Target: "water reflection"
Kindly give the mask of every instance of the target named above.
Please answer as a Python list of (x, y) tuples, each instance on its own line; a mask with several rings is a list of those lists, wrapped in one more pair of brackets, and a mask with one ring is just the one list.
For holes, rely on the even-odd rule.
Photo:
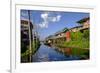
[(32, 57), (33, 62), (40, 62), (53, 61), (59, 61), (72, 60), (79, 60), (79, 57), (70, 55), (66, 56), (62, 53), (55, 50), (55, 48), (50, 47), (43, 44), (42, 44), (39, 49)]

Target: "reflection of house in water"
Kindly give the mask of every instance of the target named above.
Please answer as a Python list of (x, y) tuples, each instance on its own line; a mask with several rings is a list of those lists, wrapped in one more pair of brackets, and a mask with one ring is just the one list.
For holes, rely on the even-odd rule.
[(76, 22), (80, 24), (80, 25), (69, 29), (65, 28), (64, 29), (60, 31), (55, 33), (54, 35), (49, 35), (51, 36), (47, 37), (45, 42), (48, 43), (50, 43), (55, 44), (60, 43), (64, 41), (70, 41), (71, 39), (71, 32), (79, 32), (77, 31), (83, 32), (85, 30), (89, 29), (90, 26), (88, 25), (90, 24), (89, 21), (90, 20), (89, 17), (85, 18), (84, 18)]

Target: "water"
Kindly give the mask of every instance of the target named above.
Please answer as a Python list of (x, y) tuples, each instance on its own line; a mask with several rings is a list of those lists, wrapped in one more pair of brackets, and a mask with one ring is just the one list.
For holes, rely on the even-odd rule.
[(79, 60), (79, 57), (70, 55), (71, 56), (66, 56), (62, 53), (59, 52), (55, 50), (55, 48), (50, 47), (43, 44), (42, 44), (38, 50), (32, 57), (33, 62), (41, 62), (54, 61), (64, 61), (75, 60)]

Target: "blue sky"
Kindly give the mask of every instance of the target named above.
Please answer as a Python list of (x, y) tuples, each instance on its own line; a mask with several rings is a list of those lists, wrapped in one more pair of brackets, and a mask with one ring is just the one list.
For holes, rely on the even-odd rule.
[[(30, 10), (30, 14), (31, 20), (33, 24), (34, 25), (38, 27), (37, 30), (39, 34), (41, 40), (42, 40), (46, 37), (50, 35), (53, 35), (54, 33), (59, 31), (66, 27), (69, 28), (70, 28), (80, 25), (76, 23), (77, 21), (85, 17), (89, 17), (89, 13), (86, 13), (82, 12), (84, 13), (80, 12), (62, 12), (58, 11), (60, 12), (56, 11), (58, 12), (50, 11), (44, 11), (34, 10)], [(28, 19), (28, 10), (21, 10), (21, 19)]]

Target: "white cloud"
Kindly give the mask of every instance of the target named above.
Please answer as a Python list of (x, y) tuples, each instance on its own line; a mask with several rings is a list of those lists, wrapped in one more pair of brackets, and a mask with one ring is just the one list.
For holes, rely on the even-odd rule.
[(56, 22), (57, 20), (57, 18), (56, 17), (52, 17), (51, 20), (52, 22)]
[(43, 13), (42, 15), (41, 13), (41, 19), (42, 17), (45, 21), (47, 19), (49, 14), (47, 13)]
[(48, 22), (43, 22), (38, 25), (42, 28), (48, 28)]
[(49, 13), (45, 12), (46, 13), (41, 14), (41, 18), (44, 20), (38, 25), (42, 28), (48, 28), (48, 19), (49, 15), (48, 17)]
[(44, 20), (38, 25), (42, 28), (48, 28), (49, 22), (56, 22), (60, 21), (61, 17), (61, 15), (55, 15), (55, 16), (51, 14), (49, 13), (51, 12), (43, 12), (45, 13), (41, 14), (41, 18)]
[(57, 16), (50, 17), (50, 21), (55, 22), (56, 22), (60, 21), (61, 15), (57, 15)]
[(57, 20), (58, 22), (61, 18), (61, 15), (57, 15)]

